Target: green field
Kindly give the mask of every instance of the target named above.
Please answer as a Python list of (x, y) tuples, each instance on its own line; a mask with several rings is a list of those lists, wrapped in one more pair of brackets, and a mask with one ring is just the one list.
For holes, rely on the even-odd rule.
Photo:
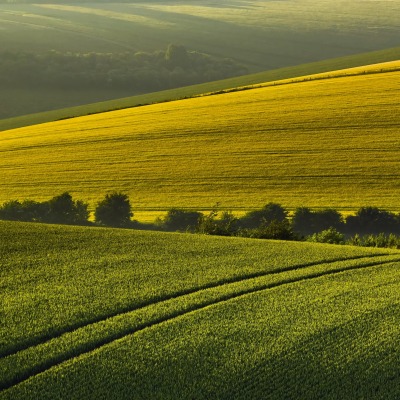
[(398, 179), (399, 161), (399, 61), (306, 77), (219, 95), (201, 97), (99, 114), (2, 132), (0, 140), (1, 160), (0, 201), (30, 198), (41, 202), (67, 190), (79, 199), (89, 201), (92, 207), (110, 190), (120, 190), (129, 194), (134, 211), (160, 211), (175, 207), (208, 210), (218, 201), (222, 208), (241, 211), (262, 206), (271, 201), (280, 203), (289, 209), (304, 205), (312, 208), (333, 207), (339, 210), (354, 210), (367, 204), (398, 212), (400, 188)]
[(398, 341), (399, 319), (400, 252), (394, 251), (301, 243), (94, 228), (85, 228), (4, 222), (0, 222), (1, 289), (0, 368), (0, 399), (149, 399), (245, 399), (252, 398), (353, 399), (358, 398), (397, 399), (400, 382)]
[[(255, 0), (249, 1), (235, 0), (223, 5), (217, 0), (207, 1), (153, 1), (124, 4), (111, 2), (72, 4), (0, 4), (0, 35), (1, 51), (17, 53), (25, 52), (42, 53), (52, 50), (76, 53), (90, 53), (152, 52), (164, 49), (171, 43), (184, 45), (187, 49), (208, 54), (214, 57), (229, 58), (247, 67), (250, 73), (302, 64), (399, 46), (400, 27), (400, 0), (385, 2), (357, 0), (349, 2), (326, 0), (316, 2), (308, 0), (270, 1)], [(28, 89), (26, 83), (9, 87), (3, 84), (0, 94), (0, 118), (4, 118), (135, 95), (144, 92), (128, 86), (118, 89), (93, 88), (89, 90), (55, 90), (36, 83), (37, 77), (29, 68), (23, 69), (21, 79), (32, 73), (32, 84)]]

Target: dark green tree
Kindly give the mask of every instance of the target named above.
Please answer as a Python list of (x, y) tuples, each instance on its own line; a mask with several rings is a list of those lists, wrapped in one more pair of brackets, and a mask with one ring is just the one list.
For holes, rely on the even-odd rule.
[(86, 224), (88, 221), (89, 213), (88, 208), (88, 204), (81, 201), (74, 201), (72, 197), (68, 192), (65, 192), (60, 195), (54, 197), (50, 200), (44, 204), (47, 208), (47, 213), (44, 218), (45, 222), (55, 223), (60, 224)]
[(95, 210), (95, 220), (98, 224), (117, 227), (126, 227), (130, 225), (131, 221), (131, 217), (133, 216), (132, 209), (128, 195), (123, 193), (117, 192), (112, 192), (114, 193), (107, 194), (104, 199), (99, 202)]
[(369, 234), (388, 233), (400, 233), (400, 225), (397, 216), (393, 213), (374, 207), (363, 207), (358, 210), (354, 216), (348, 216), (346, 219), (346, 228), (349, 233)]
[(257, 228), (249, 231), (249, 236), (253, 238), (265, 239), (284, 240), (297, 240), (297, 238), (291, 227), (290, 223), (286, 220), (280, 221), (274, 220), (269, 223), (263, 224)]
[(188, 211), (175, 208), (171, 208), (167, 213), (165, 217), (160, 220), (160, 224), (162, 228), (168, 231), (194, 231), (198, 225), (202, 215), (200, 212), (194, 211)]
[(190, 67), (191, 63), (187, 51), (184, 46), (178, 45), (170, 44), (167, 49), (166, 53), (165, 54), (165, 59), (168, 65), (172, 67), (177, 67), (186, 68)]
[(309, 235), (314, 233), (314, 214), (309, 207), (300, 207), (295, 210), (291, 220), (292, 229), (299, 234), (305, 236)]
[(314, 211), (306, 207), (300, 207), (295, 210), (291, 221), (293, 230), (299, 234), (305, 236), (326, 230), (332, 227), (339, 231), (343, 231), (344, 227), (343, 217), (339, 212), (333, 209), (326, 209)]
[(286, 220), (288, 213), (281, 205), (276, 203), (270, 202), (264, 206), (261, 210), (257, 210), (251, 211), (245, 214), (239, 221), (241, 228), (252, 229), (262, 226), (261, 225), (265, 226), (269, 224), (274, 221), (282, 222)]
[(0, 219), (5, 220), (11, 220), (20, 221), (24, 220), (24, 211), (21, 203), (17, 200), (12, 200), (4, 203), (0, 208)]

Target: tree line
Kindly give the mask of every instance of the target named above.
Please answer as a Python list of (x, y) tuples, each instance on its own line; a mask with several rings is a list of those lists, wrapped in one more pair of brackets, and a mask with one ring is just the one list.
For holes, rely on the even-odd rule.
[(217, 205), (209, 213), (175, 208), (170, 209), (164, 217), (159, 217), (151, 224), (142, 224), (132, 219), (134, 215), (128, 194), (118, 192), (108, 193), (96, 206), (94, 213), (94, 222), (90, 222), (89, 204), (82, 201), (73, 199), (70, 193), (66, 192), (47, 201), (41, 202), (30, 200), (11, 200), (0, 206), (0, 219), (5, 220), (80, 225), (93, 225), (128, 228), (199, 233), (211, 235), (248, 237), (261, 239), (302, 240), (325, 243), (378, 247), (389, 247), (400, 248), (400, 215), (375, 207), (362, 207), (353, 215), (344, 216), (334, 209), (313, 210), (307, 207), (296, 208), (292, 214), (280, 204), (270, 202), (260, 209), (249, 211), (239, 218), (229, 211), (220, 210)]
[(193, 51), (187, 51), (184, 46), (170, 44), (166, 50), (151, 52), (95, 53), (97, 52), (83, 53), (61, 52), (53, 50), (44, 53), (16, 52), (8, 51), (0, 53), (0, 84), (4, 87), (31, 87), (67, 89), (127, 89), (135, 93), (140, 93), (168, 89), (232, 77), (248, 73), (247, 69), (230, 59), (214, 57), (206, 54)]

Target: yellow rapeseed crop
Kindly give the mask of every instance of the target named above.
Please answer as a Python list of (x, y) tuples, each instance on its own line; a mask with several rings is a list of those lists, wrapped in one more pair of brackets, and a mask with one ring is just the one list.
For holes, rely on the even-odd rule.
[(333, 207), (344, 210), (353, 210), (366, 204), (399, 211), (400, 183), (399, 179), (400, 161), (400, 80), (400, 61), (361, 68), (358, 75), (341, 76), (344, 71), (299, 80), (295, 83), (263, 87), (217, 95), (200, 97), (76, 118), (2, 132), (0, 139), (0, 201), (29, 198), (41, 201), (65, 191), (94, 205), (107, 191), (120, 190), (129, 194), (135, 210), (163, 210), (172, 207), (183, 207), (206, 210), (218, 201), (226, 209), (243, 210), (261, 206), (270, 201), (278, 202), (289, 208), (305, 205), (312, 207)]

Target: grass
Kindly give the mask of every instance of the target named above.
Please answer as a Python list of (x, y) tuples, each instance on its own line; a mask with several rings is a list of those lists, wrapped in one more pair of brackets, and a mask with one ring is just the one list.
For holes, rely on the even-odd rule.
[(361, 206), (372, 205), (398, 212), (398, 145), (399, 105), (398, 101), (399, 61), (359, 69), (302, 78), (300, 82), (272, 85), (213, 96), (207, 96), (99, 114), (3, 132), (0, 139), (2, 181), (0, 185), (0, 201), (29, 198), (42, 201), (64, 191), (70, 191), (75, 197), (90, 201), (92, 207), (109, 190), (119, 190), (129, 193), (135, 211), (157, 211), (177, 207), (208, 210), (218, 201), (224, 209), (247, 210), (274, 201), (290, 208), (305, 205), (311, 207), (333, 207), (339, 210), (354, 210)]
[[(105, 101), (93, 103), (95, 97), (118, 97), (118, 92), (112, 93), (101, 93), (97, 91), (87, 91), (80, 95), (80, 103), (84, 102), (91, 103), (84, 105), (25, 115), (0, 120), (0, 131), (48, 122), (114, 110), (151, 104), (197, 96), (206, 93), (215, 92), (245, 86), (260, 84), (315, 74), (323, 73), (335, 70), (357, 67), (396, 60), (400, 59), (400, 47), (365, 53), (288, 67), (212, 82), (174, 89)], [(54, 101), (57, 97), (56, 93), (45, 92), (35, 101), (31, 98), (37, 94), (24, 94), (19, 91), (4, 91), (5, 98), (12, 98), (16, 93), (19, 97), (23, 96), (40, 108), (51, 98), (54, 107)], [(73, 101), (74, 93), (63, 91), (63, 100)]]
[[(61, 398), (160, 398), (164, 399), (213, 398), (255, 398), (261, 392), (272, 398), (329, 398), (333, 392), (345, 399), (368, 397), (372, 392), (381, 398), (394, 399), (400, 380), (398, 367), (399, 353), (395, 346), (398, 335), (398, 301), (400, 253), (396, 251), (301, 243), (94, 228), (85, 228), (4, 222), (0, 222), (2, 237), (0, 244), (2, 290), (0, 295), (4, 320), (0, 329), (0, 399)], [(350, 377), (357, 373), (357, 383)]]

